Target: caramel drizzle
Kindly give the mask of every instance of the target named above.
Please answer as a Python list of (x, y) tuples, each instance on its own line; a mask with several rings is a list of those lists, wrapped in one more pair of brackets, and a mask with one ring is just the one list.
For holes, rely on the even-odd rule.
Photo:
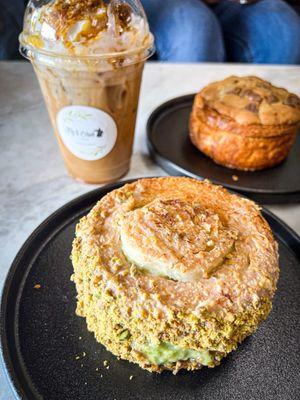
[[(107, 30), (108, 26), (108, 5), (102, 0), (56, 0), (50, 7), (49, 12), (45, 15), (43, 17), (46, 22), (55, 29), (57, 39), (58, 38), (62, 38), (66, 46), (70, 48), (73, 46), (68, 37), (69, 29), (77, 22), (82, 21), (86, 21), (86, 25), (82, 31), (77, 35), (76, 40), (82, 44), (86, 44), (97, 37), (100, 32)], [(115, 16), (116, 34), (121, 35), (125, 30), (129, 30), (130, 28), (132, 10), (129, 5), (122, 3), (116, 3), (111, 6), (111, 13)]]

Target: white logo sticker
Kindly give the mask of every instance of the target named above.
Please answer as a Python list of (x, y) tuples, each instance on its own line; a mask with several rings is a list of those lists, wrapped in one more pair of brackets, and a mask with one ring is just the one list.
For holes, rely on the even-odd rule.
[(94, 160), (98, 160), (106, 156), (114, 147), (117, 137), (117, 127), (115, 122), (111, 116), (103, 111), (95, 108), (84, 106), (69, 106), (60, 110), (57, 116), (57, 122), (58, 130), (64, 144), (69, 150), (72, 153), (80, 159), (92, 161)]

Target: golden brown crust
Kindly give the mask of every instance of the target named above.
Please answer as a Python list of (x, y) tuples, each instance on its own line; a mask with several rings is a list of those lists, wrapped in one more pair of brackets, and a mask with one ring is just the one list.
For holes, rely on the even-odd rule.
[(204, 88), (200, 93), (204, 104), (215, 110), (220, 114), (229, 117), (235, 121), (240, 125), (250, 125), (254, 124), (267, 125), (279, 125), (300, 123), (300, 100), (298, 96), (289, 92), (285, 89), (276, 87), (264, 80), (254, 76), (240, 77), (232, 76), (220, 81), (211, 83)]
[(213, 129), (236, 134), (244, 137), (263, 138), (272, 138), (278, 136), (290, 134), (294, 134), (296, 129), (298, 128), (298, 124), (267, 125), (258, 124), (244, 125), (240, 125), (232, 118), (221, 114), (217, 111), (204, 104), (202, 97), (200, 92), (195, 96), (192, 116), (195, 126), (195, 130), (197, 130), (196, 124), (199, 119), (199, 123), (204, 122)]
[[(278, 134), (282, 127), (275, 127), (274, 131), (270, 130), (270, 137), (259, 137), (260, 126), (255, 125), (247, 132), (243, 126), (237, 126), (236, 131), (234, 128), (236, 124), (227, 125), (227, 130), (214, 127), (209, 120), (202, 120), (198, 113), (197, 115), (193, 112), (190, 119), (190, 137), (194, 145), (205, 154), (210, 157), (217, 163), (226, 167), (244, 170), (257, 170), (271, 167), (277, 165), (287, 157), (296, 137), (298, 127), (292, 126), (283, 130), (286, 134)], [(266, 132), (262, 132), (266, 135)]]
[(191, 140), (196, 147), (211, 158), (217, 163), (227, 167), (243, 170), (256, 170), (275, 166), (286, 158), (294, 142), (299, 125), (300, 117), (300, 101), (297, 96), (289, 93), (284, 89), (274, 87), (269, 83), (259, 78), (253, 77), (229, 77), (223, 81), (212, 83), (195, 96), (189, 127)]

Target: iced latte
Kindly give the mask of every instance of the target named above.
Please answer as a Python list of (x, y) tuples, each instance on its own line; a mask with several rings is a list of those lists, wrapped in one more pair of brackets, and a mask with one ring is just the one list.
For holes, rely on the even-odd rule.
[(39, 81), (60, 148), (67, 168), (71, 176), (82, 181), (93, 183), (100, 183), (116, 180), (127, 172), (129, 168), (133, 142), (140, 86), (144, 63), (153, 51), (153, 38), (149, 30), (146, 17), (138, 0), (119, 1), (87, 0), (53, 0), (51, 1), (30, 1), (25, 17), (24, 30), (20, 38), (22, 53), (31, 60)]

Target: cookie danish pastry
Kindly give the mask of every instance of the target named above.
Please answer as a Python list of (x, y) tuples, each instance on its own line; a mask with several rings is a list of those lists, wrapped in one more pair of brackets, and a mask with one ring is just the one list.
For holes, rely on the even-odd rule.
[(77, 314), (86, 318), (88, 329), (94, 333), (96, 339), (114, 354), (122, 358), (139, 364), (142, 368), (158, 372), (163, 370), (198, 369), (203, 366), (214, 367), (246, 337), (251, 334), (270, 312), (279, 272), (277, 246), (269, 226), (254, 203), (230, 193), (218, 186), (188, 178), (176, 177), (163, 177), (137, 180), (109, 193), (100, 200), (86, 217), (82, 218), (77, 227), (72, 253), (74, 272), (73, 277), (77, 291)]
[(219, 164), (232, 168), (243, 170), (259, 170), (277, 165), (287, 157), (295, 140), (300, 121), (300, 100), (298, 96), (282, 88), (275, 87), (271, 83), (254, 76), (242, 77), (232, 76), (220, 81), (211, 83), (200, 91), (195, 97), (189, 126), (191, 140), (196, 147)]

